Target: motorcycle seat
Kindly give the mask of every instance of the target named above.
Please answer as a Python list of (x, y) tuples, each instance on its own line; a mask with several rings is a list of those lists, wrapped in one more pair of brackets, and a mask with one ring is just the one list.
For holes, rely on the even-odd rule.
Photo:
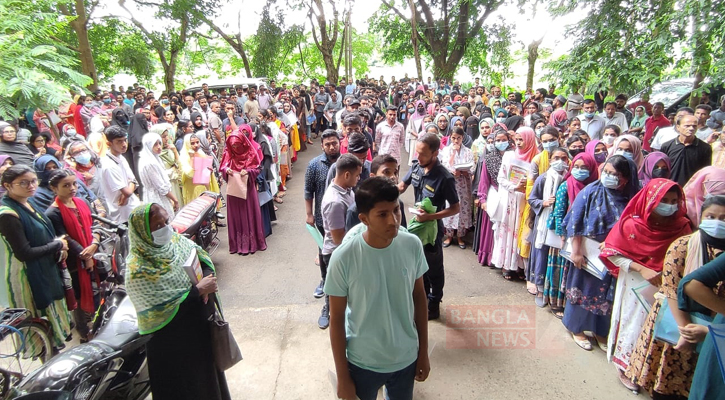
[(202, 195), (186, 205), (177, 213), (171, 224), (175, 231), (180, 234), (184, 234), (186, 232), (196, 232), (203, 221), (208, 212), (216, 207), (217, 199), (209, 194), (203, 194)]
[(138, 329), (137, 316), (133, 305), (127, 296), (121, 303), (109, 321), (92, 340), (92, 342), (104, 344), (115, 350), (120, 350), (123, 346), (132, 341), (140, 336)]

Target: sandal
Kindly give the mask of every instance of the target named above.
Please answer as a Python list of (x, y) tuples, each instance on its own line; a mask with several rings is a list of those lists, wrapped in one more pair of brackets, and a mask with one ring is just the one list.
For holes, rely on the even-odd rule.
[(554, 316), (559, 319), (563, 319), (563, 315), (564, 315), (563, 309), (555, 308), (551, 308), (551, 311)]
[(519, 279), (523, 281), (527, 280), (526, 279), (526, 276), (524, 270), (522, 269), (517, 269), (517, 274)]
[(283, 204), (284, 202), (280, 197), (276, 196), (273, 198), (274, 202), (275, 202), (279, 204)]
[(514, 281), (518, 280), (518, 276), (517, 276), (513, 273), (507, 270), (504, 270), (502, 274), (503, 278), (508, 281)]
[(591, 351), (592, 347), (591, 343), (588, 338), (584, 339), (578, 339), (572, 332), (572, 337), (577, 345), (581, 348), (587, 351)]
[(442, 244), (442, 247), (446, 248), (450, 246), (451, 244), (451, 240), (450, 238), (445, 240), (444, 240)]
[(543, 308), (547, 305), (546, 301), (543, 297), (543, 294), (541, 297), (537, 296), (535, 298), (535, 303), (539, 308)]
[(529, 294), (536, 296), (538, 293), (538, 291), (535, 284), (531, 282), (527, 282), (527, 286), (526, 289)]
[(638, 393), (640, 389), (639, 385), (638, 385), (633, 382), (627, 377), (623, 371), (618, 368), (617, 367), (619, 381), (629, 390), (635, 393)]

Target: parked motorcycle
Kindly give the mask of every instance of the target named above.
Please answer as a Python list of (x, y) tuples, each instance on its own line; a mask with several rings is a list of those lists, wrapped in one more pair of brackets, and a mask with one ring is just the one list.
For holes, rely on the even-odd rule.
[(218, 235), (219, 219), (225, 218), (221, 214), (217, 212), (217, 206), (221, 200), (221, 195), (215, 192), (205, 191), (204, 193), (178, 211), (171, 224), (176, 232), (190, 239), (211, 254), (215, 251), (219, 244)]

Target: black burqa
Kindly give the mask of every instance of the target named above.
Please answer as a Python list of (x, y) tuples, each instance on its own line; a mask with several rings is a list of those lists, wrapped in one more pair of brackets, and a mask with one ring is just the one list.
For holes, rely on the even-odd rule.
[(139, 182), (138, 191), (139, 198), (142, 196), (142, 187), (140, 183), (140, 178), (138, 172), (138, 166), (139, 160), (143, 146), (142, 139), (145, 134), (148, 133), (148, 122), (144, 113), (136, 113), (131, 120), (128, 130), (128, 149), (124, 155), (124, 156), (129, 163), (137, 182)]
[(515, 132), (517, 129), (523, 125), (525, 121), (524, 118), (518, 115), (515, 115), (508, 117), (505, 122), (505, 124), (508, 130), (513, 131)]
[(258, 193), (265, 234), (267, 236), (271, 235), (272, 231), (271, 221), (276, 221), (276, 216), (273, 199), (269, 182), (273, 180), (274, 176), (271, 169), (273, 166), (273, 155), (270, 143), (262, 130), (254, 124), (250, 125), (254, 132), (254, 141), (260, 145), (263, 154), (263, 158), (260, 166), (261, 172), (257, 178)]
[(128, 131), (129, 123), (129, 118), (125, 111), (121, 108), (115, 108), (112, 112), (111, 126), (112, 125), (118, 126)]

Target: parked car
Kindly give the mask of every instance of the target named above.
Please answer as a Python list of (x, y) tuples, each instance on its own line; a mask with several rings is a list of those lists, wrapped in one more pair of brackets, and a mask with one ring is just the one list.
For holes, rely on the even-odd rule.
[(235, 87), (241, 85), (247, 85), (250, 87), (258, 87), (263, 84), (266, 84), (266, 78), (228, 78), (224, 79), (206, 79), (198, 82), (185, 89), (193, 93), (200, 91), (202, 88), (203, 83), (208, 84), (210, 91), (217, 93), (222, 89), (226, 89), (233, 92)]
[[(689, 100), (695, 78), (683, 78), (664, 81), (656, 84), (651, 87), (649, 98), (649, 103), (662, 102), (665, 106), (665, 116), (671, 112), (675, 112), (680, 108), (689, 106)], [(725, 88), (721, 85), (717, 85), (709, 89), (710, 106), (719, 107), (719, 100), (725, 93)], [(631, 104), (639, 101), (647, 89), (644, 89), (629, 98), (627, 105), (628, 109)]]

